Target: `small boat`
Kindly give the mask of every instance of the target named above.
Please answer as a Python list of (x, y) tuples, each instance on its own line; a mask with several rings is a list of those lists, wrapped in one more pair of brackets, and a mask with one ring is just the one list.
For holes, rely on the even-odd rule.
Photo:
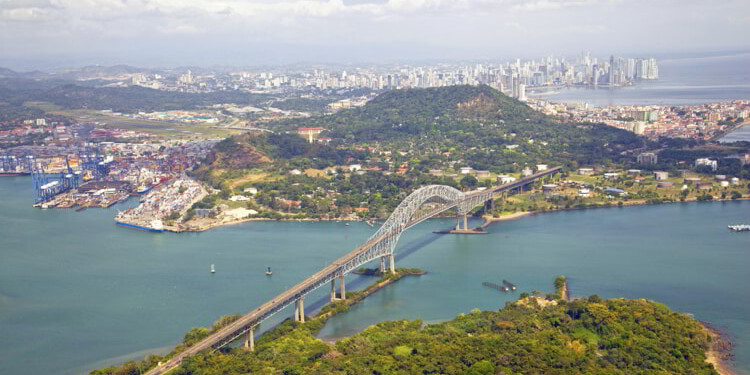
[(212, 274), (216, 272), (215, 267), (215, 265), (213, 264), (211, 264), (210, 269), (210, 271)]
[(728, 225), (728, 229), (732, 230), (737, 232), (750, 231), (750, 225), (746, 224), (741, 224), (737, 225)]
[(273, 274), (272, 270), (271, 272), (271, 267), (269, 267), (268, 267), (266, 272), (265, 270), (265, 275), (269, 276)]
[(348, 222), (344, 225), (349, 226), (350, 226), (350, 222), (349, 224)]

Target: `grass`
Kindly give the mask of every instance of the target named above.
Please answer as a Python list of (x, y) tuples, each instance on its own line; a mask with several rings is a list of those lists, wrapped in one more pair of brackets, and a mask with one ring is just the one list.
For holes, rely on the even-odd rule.
[(102, 122), (98, 127), (111, 129), (115, 128), (139, 131), (169, 138), (225, 138), (233, 134), (241, 133), (242, 131), (217, 128), (213, 127), (213, 124), (191, 124), (173, 123), (154, 121), (107, 115), (100, 111), (79, 109), (75, 110), (67, 110), (51, 103), (43, 102), (28, 102), (24, 105), (31, 107), (40, 109), (52, 114), (62, 115), (84, 121), (89, 121)]
[(230, 188), (234, 189), (240, 186), (248, 183), (263, 182), (273, 181), (278, 179), (278, 176), (273, 176), (267, 172), (263, 172), (259, 170), (250, 170), (248, 173), (241, 177), (233, 179), (228, 180), (227, 184)]
[(572, 336), (577, 339), (585, 342), (592, 345), (597, 346), (600, 338), (597, 334), (583, 327), (579, 327), (572, 332)]

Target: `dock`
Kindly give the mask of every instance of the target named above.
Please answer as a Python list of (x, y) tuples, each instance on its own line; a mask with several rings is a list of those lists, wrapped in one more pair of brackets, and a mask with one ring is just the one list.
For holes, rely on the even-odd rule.
[(480, 228), (474, 228), (476, 229), (462, 230), (464, 229), (458, 230), (439, 230), (433, 231), (433, 233), (442, 234), (488, 234), (488, 232)]

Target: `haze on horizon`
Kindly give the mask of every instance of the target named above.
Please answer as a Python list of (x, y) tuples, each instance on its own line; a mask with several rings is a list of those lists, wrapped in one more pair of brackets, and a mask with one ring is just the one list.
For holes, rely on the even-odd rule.
[(750, 49), (750, 2), (746, 0), (703, 1), (691, 0), (189, 0), (0, 0), (0, 66), (18, 70), (55, 69), (95, 64), (127, 64), (143, 66), (227, 65), (246, 66), (264, 64), (394, 62), (419, 60), (506, 59), (518, 57), (541, 57), (549, 54), (572, 55), (585, 50), (598, 54), (656, 54)]

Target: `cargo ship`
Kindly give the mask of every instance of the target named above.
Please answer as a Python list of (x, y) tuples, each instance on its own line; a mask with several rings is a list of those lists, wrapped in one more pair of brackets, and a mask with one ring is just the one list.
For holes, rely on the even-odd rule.
[(0, 172), (0, 177), (14, 177), (30, 175), (30, 173), (26, 172)]
[(151, 186), (144, 186), (142, 185), (137, 188), (136, 193), (140, 195), (144, 195), (151, 191), (153, 187)]
[(151, 221), (150, 226), (142, 226), (134, 224), (126, 223), (125, 222), (116, 220), (116, 224), (119, 225), (130, 228), (140, 230), (151, 232), (163, 232), (165, 231), (161, 220), (155, 220)]

